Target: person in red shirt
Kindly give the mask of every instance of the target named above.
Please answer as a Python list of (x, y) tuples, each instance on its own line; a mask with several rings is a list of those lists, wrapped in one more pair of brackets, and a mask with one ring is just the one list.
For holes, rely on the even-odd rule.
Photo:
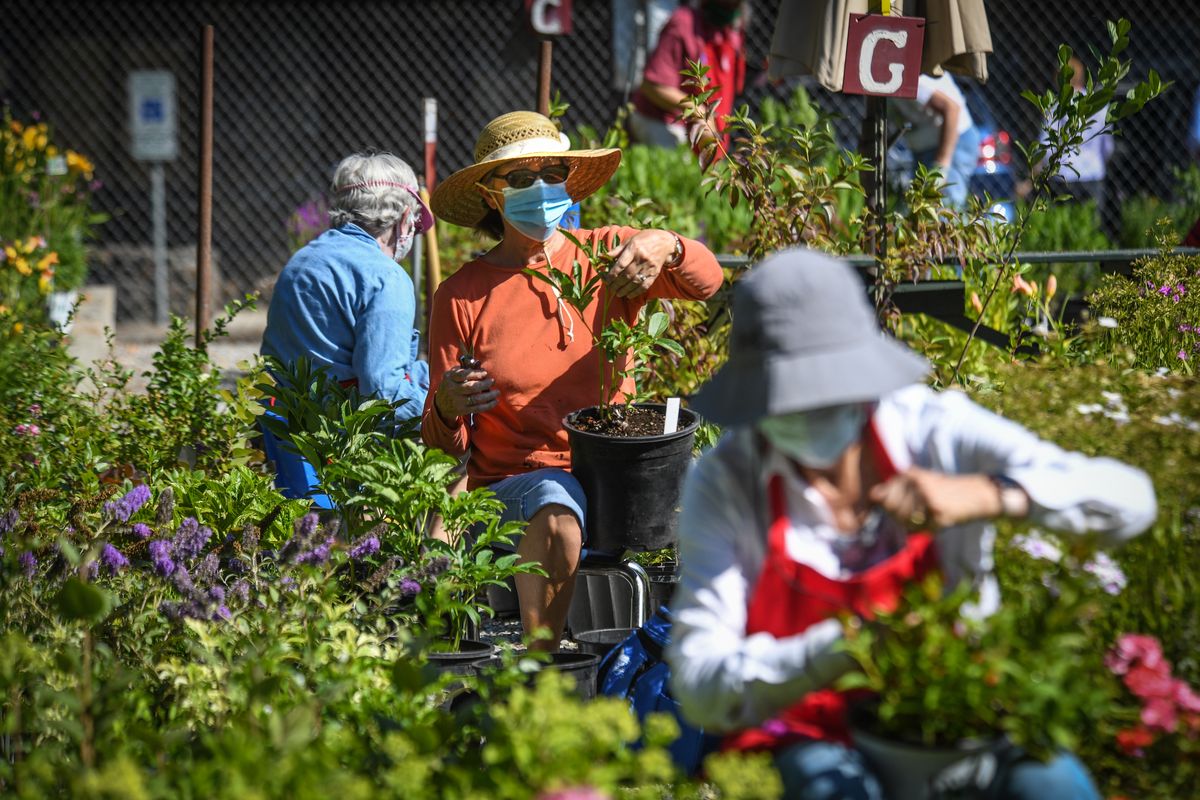
[[(697, 6), (685, 5), (676, 10), (660, 33), (657, 45), (645, 68), (643, 82), (633, 98), (634, 109), (629, 119), (630, 136), (634, 141), (666, 147), (689, 141), (699, 150), (701, 142), (723, 132), (725, 127), (724, 116), (733, 112), (734, 102), (744, 89), (745, 77), (744, 34), (744, 0), (701, 0)], [(709, 86), (715, 90), (708, 109), (715, 132), (698, 123), (690, 132), (681, 117), (689, 92), (683, 85), (682, 71), (688, 68), (689, 61), (707, 65)], [(728, 136), (724, 136), (723, 145), (728, 148)]]

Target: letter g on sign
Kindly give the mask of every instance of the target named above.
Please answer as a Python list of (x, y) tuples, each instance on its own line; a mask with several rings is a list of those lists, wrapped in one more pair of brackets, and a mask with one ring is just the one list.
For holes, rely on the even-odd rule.
[(871, 94), (888, 95), (894, 94), (903, 84), (904, 64), (900, 62), (892, 62), (887, 65), (890, 77), (886, 82), (880, 83), (874, 79), (872, 66), (876, 47), (881, 40), (889, 41), (899, 49), (903, 50), (908, 40), (907, 31), (874, 30), (867, 34), (863, 41), (858, 63), (859, 77), (862, 87)]
[(842, 91), (846, 93), (909, 98), (915, 97), (924, 40), (925, 19), (875, 14), (851, 14), (848, 29)]

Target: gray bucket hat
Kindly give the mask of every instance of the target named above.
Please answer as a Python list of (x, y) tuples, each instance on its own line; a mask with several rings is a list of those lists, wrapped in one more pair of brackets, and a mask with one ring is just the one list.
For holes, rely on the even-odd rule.
[(709, 420), (724, 426), (750, 425), (765, 417), (855, 402), (867, 402), (924, 379), (930, 368), (926, 360), (881, 332), (860, 278), (847, 263), (813, 250), (798, 248), (782, 251), (767, 258), (735, 285), (732, 308), (733, 318), (728, 361), (696, 395), (690, 405)]

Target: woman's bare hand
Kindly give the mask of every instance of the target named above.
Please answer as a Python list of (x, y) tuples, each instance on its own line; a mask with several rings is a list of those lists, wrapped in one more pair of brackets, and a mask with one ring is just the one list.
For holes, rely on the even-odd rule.
[(606, 282), (617, 297), (624, 298), (636, 297), (648, 291), (660, 273), (671, 261), (675, 253), (675, 234), (663, 230), (650, 229), (639, 231), (628, 239), (611, 254), (615, 257), (605, 277)]
[(449, 424), (454, 424), (459, 417), (489, 411), (497, 406), (499, 391), (492, 388), (495, 379), (490, 378), (487, 371), (481, 368), (456, 367), (446, 371), (435, 395), (435, 405), (440, 416)]
[(935, 530), (975, 520), (993, 518), (1001, 515), (1002, 509), (999, 488), (989, 476), (977, 474), (957, 476), (913, 467), (870, 489), (869, 499), (911, 530)]

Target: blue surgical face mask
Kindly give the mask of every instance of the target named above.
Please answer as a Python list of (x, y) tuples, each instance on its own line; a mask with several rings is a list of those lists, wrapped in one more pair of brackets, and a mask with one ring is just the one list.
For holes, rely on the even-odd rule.
[(550, 239), (573, 201), (567, 192), (565, 183), (547, 184), (539, 179), (526, 188), (505, 187), (502, 191), (504, 198), (502, 214), (515, 229), (532, 240), (545, 242)]
[(803, 465), (816, 469), (827, 469), (835, 464), (848, 447), (860, 438), (868, 417), (867, 406), (860, 404), (836, 406), (810, 411), (767, 417), (758, 423), (759, 429), (774, 447)]

